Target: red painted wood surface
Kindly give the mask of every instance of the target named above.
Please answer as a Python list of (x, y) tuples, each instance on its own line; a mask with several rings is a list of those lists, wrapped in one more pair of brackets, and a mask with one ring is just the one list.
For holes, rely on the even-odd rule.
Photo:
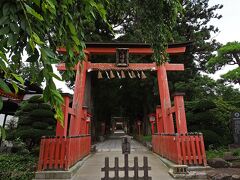
[(157, 106), (156, 109), (156, 119), (157, 133), (164, 133), (164, 129), (162, 115), (161, 116), (162, 113), (161, 106)]
[(164, 65), (162, 65), (157, 67), (157, 74), (159, 91), (161, 106), (161, 110), (162, 110), (161, 114), (163, 122), (163, 128), (165, 133), (174, 133), (174, 127), (172, 114), (169, 114), (168, 116), (168, 109), (171, 108), (171, 103), (169, 89), (167, 77), (167, 73), (166, 69)]
[(82, 69), (80, 63), (78, 63), (77, 66), (76, 74), (75, 79), (74, 95), (73, 99), (72, 108), (74, 109), (76, 116), (71, 116), (70, 120), (70, 124), (69, 135), (72, 136), (78, 135), (78, 127), (80, 123), (81, 120), (79, 114), (81, 114), (81, 110), (78, 106), (80, 99), (79, 90), (80, 92), (81, 75)]
[(184, 64), (174, 64), (166, 62), (164, 65), (167, 71), (184, 71)]
[[(64, 114), (71, 114), (70, 129), (69, 135), (75, 137), (54, 139), (48, 138), (42, 139), (40, 153), (38, 170), (53, 169), (68, 169), (86, 154), (90, 152), (91, 141), (79, 136), (78, 135), (87, 133), (88, 125), (86, 119), (87, 112), (83, 107), (83, 102), (85, 86), (86, 76), (87, 71), (110, 70), (146, 70), (157, 71), (158, 82), (161, 106), (156, 108), (156, 121), (158, 133), (166, 133), (164, 134), (154, 134), (152, 138), (153, 151), (179, 164), (198, 165), (206, 165), (206, 159), (203, 138), (201, 134), (193, 135), (186, 134), (187, 130), (186, 119), (184, 107), (183, 96), (174, 96), (174, 105), (172, 108), (167, 77), (167, 71), (180, 71), (184, 70), (184, 64), (172, 64), (166, 63), (158, 67), (155, 63), (130, 63), (128, 67), (116, 67), (114, 63), (92, 63), (87, 60), (79, 63), (72, 69), (76, 71), (75, 87), (73, 101), (73, 107), (64, 109)], [(116, 48), (110, 47), (90, 47), (85, 49), (85, 54), (116, 54)], [(153, 52), (151, 48), (129, 48), (129, 54), (152, 54)], [(187, 47), (180, 47), (168, 48), (167, 53), (174, 54), (185, 52), (186, 48)], [(175, 113), (176, 117), (177, 135), (175, 133), (172, 113)], [(66, 70), (64, 63), (57, 66), (58, 70)], [(65, 49), (61, 48), (58, 52), (64, 53)], [(140, 124), (138, 127), (140, 134)]]
[(152, 137), (152, 143), (153, 151), (158, 154), (178, 164), (193, 165), (202, 165), (206, 166), (206, 158), (204, 145), (203, 136), (200, 132), (199, 134), (180, 134), (182, 135), (176, 134), (154, 134)]
[[(187, 128), (186, 117), (185, 113), (184, 100), (182, 94), (175, 94), (174, 97), (174, 105), (173, 107), (169, 107), (170, 105), (166, 103), (168, 99), (166, 99), (166, 94), (162, 93), (163, 95), (160, 94), (161, 102), (165, 107), (165, 111), (163, 111), (159, 105), (156, 109), (156, 120), (158, 129), (158, 133), (169, 133), (168, 127), (169, 125), (169, 119), (172, 118), (172, 113), (173, 115), (175, 112), (175, 116), (177, 133), (182, 134), (187, 133)], [(164, 92), (164, 87), (161, 87), (160, 92), (161, 94), (161, 91)], [(174, 133), (174, 130), (171, 132), (170, 133)], [(164, 115), (165, 112), (165, 117)], [(172, 119), (170, 120), (173, 121)]]
[[(85, 130), (85, 128), (86, 126), (84, 125), (86, 118), (83, 111), (84, 96), (85, 92), (86, 79), (87, 67), (88, 55), (85, 60), (85, 61), (82, 62), (81, 67), (82, 68), (80, 78), (81, 78), (80, 81), (80, 85), (77, 93), (79, 94), (79, 100), (78, 100), (75, 108), (80, 110), (79, 114), (76, 115), (79, 116), (80, 121), (78, 121), (79, 125), (78, 123), (78, 134), (76, 135), (83, 134), (84, 134)], [(76, 87), (76, 84), (75, 85)]]
[(68, 169), (90, 153), (91, 141), (91, 136), (89, 135), (80, 135), (82, 136), (64, 137), (43, 137), (41, 140), (40, 151), (38, 165), (38, 171), (49, 170), (68, 170)]
[(84, 115), (83, 114), (83, 108), (82, 110), (83, 104), (84, 96), (86, 80), (87, 66), (87, 59), (88, 61), (87, 57), (81, 64), (79, 63), (78, 62), (77, 68), (75, 80), (74, 96), (73, 97), (72, 109), (74, 110), (75, 116), (71, 116), (70, 123), (70, 128), (69, 135), (72, 136), (76, 136), (82, 134), (84, 134), (83, 130), (80, 128), (83, 127), (82, 119)]
[[(116, 63), (94, 63), (88, 62), (87, 65), (87, 70), (90, 71), (107, 70), (144, 70), (144, 71), (148, 70), (152, 71), (156, 71), (158, 66), (157, 67), (156, 63), (130, 63), (128, 67), (118, 67), (114, 64)], [(184, 65), (182, 64), (173, 64), (165, 63), (164, 65), (167, 71), (183, 71), (184, 69)], [(63, 71), (67, 70), (67, 69), (64, 63), (63, 63), (56, 65), (56, 66), (59, 71)], [(77, 70), (77, 66), (76, 66), (72, 69), (76, 71)]]
[[(115, 54), (116, 52), (116, 48), (110, 47), (90, 47), (88, 48), (84, 49), (85, 53), (94, 54)], [(153, 52), (152, 48), (129, 48), (129, 54), (144, 54), (149, 55), (153, 54)], [(182, 46), (184, 47), (175, 47), (169, 48), (165, 51), (169, 54), (173, 54), (172, 55), (176, 54), (180, 54), (185, 52), (186, 50), (186, 46)], [(56, 50), (60, 53), (66, 53), (66, 49), (64, 48), (59, 48)]]
[(57, 121), (56, 132), (56, 136), (67, 136), (68, 122), (69, 107), (70, 97), (69, 95), (63, 95), (64, 101), (64, 105), (62, 105), (62, 110), (64, 115), (64, 119), (63, 126), (58, 122), (60, 121)]
[(148, 70), (152, 71), (156, 71), (157, 66), (156, 63), (129, 63), (129, 66), (125, 67), (119, 67), (115, 65), (117, 64), (113, 63), (93, 63), (89, 62), (88, 65), (88, 70), (90, 71), (107, 70), (127, 70), (125, 71), (130, 70), (141, 70), (145, 71)]
[(184, 100), (182, 95), (177, 95), (177, 93), (174, 97), (174, 105), (175, 109), (174, 107), (175, 112), (174, 112), (176, 116), (176, 121), (177, 133), (178, 133), (182, 134), (187, 133), (187, 128), (186, 117), (185, 113)]

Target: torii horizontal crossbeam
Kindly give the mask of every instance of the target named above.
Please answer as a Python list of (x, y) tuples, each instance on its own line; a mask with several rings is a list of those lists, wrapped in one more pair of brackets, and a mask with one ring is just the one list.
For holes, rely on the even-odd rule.
[[(154, 53), (153, 48), (152, 50), (151, 44), (145, 43), (128, 43), (124, 42), (118, 43), (120, 42), (108, 43), (104, 42), (100, 43), (94, 42), (86, 42), (86, 47), (84, 50), (86, 54), (115, 54), (117, 48), (127, 48), (130, 55), (131, 54), (137, 54), (150, 55)], [(192, 43), (190, 42), (187, 42), (183, 43), (176, 43), (168, 44), (168, 48), (166, 50), (167, 53), (171, 55), (180, 54), (185, 52), (188, 45)], [(60, 53), (66, 53), (66, 49), (64, 47), (60, 47), (56, 50)]]
[[(156, 63), (130, 63), (128, 67), (118, 67), (114, 64), (116, 63), (94, 63), (88, 62), (87, 65), (87, 70), (90, 71), (107, 70), (133, 70), (152, 71), (156, 71), (158, 66), (157, 67)], [(183, 71), (184, 69), (184, 65), (182, 64), (173, 64), (165, 63), (164, 65), (166, 70), (169, 71)], [(67, 70), (65, 66), (65, 64), (60, 64), (56, 66), (59, 71), (63, 71)], [(76, 65), (74, 69), (75, 71), (76, 69)]]
[[(85, 53), (94, 54), (115, 54), (116, 52), (116, 48), (106, 47), (99, 48), (91, 47), (90, 47), (85, 49)], [(129, 50), (129, 54), (137, 54), (150, 55), (154, 52), (152, 48), (128, 48)], [(180, 54), (185, 52), (186, 51), (186, 47), (172, 47), (174, 48), (169, 48), (165, 51), (169, 54)], [(60, 53), (66, 53), (66, 49), (64, 48), (59, 48), (56, 50)]]

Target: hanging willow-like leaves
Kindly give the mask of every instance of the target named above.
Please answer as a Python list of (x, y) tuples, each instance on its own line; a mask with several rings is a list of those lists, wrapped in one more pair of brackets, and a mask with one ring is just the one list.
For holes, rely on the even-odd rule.
[[(0, 68), (4, 75), (3, 79), (12, 79), (16, 81), (21, 80), (13, 74), (19, 74), (23, 64), (22, 55), (26, 52), (29, 58), (27, 60), (30, 69), (28, 75), (31, 79), (31, 81), (40, 83), (46, 81), (46, 87), (44, 90), (44, 100), (50, 102), (52, 106), (57, 110), (56, 118), (62, 121), (63, 117), (61, 107), (63, 100), (56, 88), (53, 79), (58, 77), (53, 73), (52, 64), (55, 63), (64, 62), (68, 70), (84, 58), (84, 54), (83, 50), (85, 47), (85, 32), (89, 33), (88, 28), (100, 18), (105, 24), (107, 28), (111, 29), (106, 19), (106, 10), (111, 4), (111, 9), (115, 12), (115, 4), (113, 0), (66, 0), (62, 1), (52, 0), (43, 0), (39, 1), (35, 0), (0, 0)], [(163, 59), (166, 47), (171, 38), (171, 29), (181, 8), (179, 0), (124, 0), (120, 2), (124, 7), (126, 3), (131, 5), (131, 14), (125, 17), (120, 17), (125, 22), (129, 17), (134, 19), (134, 25), (136, 32), (141, 31), (139, 39), (151, 43), (155, 52), (155, 59), (158, 63), (162, 63), (166, 59)], [(60, 46), (65, 47), (67, 51), (65, 55), (59, 56), (56, 52), (56, 48)], [(64, 72), (63, 77), (66, 78), (74, 74), (71, 70)], [(108, 22), (113, 26), (115, 22)], [(126, 7), (127, 12), (130, 6)], [(107, 15), (111, 16), (111, 12)]]
[[(5, 76), (0, 78), (11, 79), (24, 83), (22, 79), (18, 74), (23, 64), (22, 61), (22, 56), (26, 51), (28, 56), (27, 62), (30, 63), (30, 77), (32, 82), (42, 83), (42, 81), (46, 81), (46, 87), (44, 90), (44, 100), (50, 102), (52, 106), (56, 108), (56, 118), (62, 122), (63, 122), (63, 117), (61, 107), (63, 100), (54, 83), (52, 78), (57, 78), (57, 75), (53, 73), (52, 64), (62, 61), (66, 63), (67, 68), (73, 67), (80, 60), (84, 59), (84, 54), (82, 50), (85, 48), (84, 39), (84, 24), (89, 23), (94, 23), (97, 15), (106, 21), (106, 13), (103, 4), (107, 4), (107, 1), (103, 0), (98, 1), (92, 0), (70, 0), (66, 1), (48, 0), (43, 0), (39, 1), (35, 0), (21, 0), (17, 1), (13, 0), (1, 0), (0, 5), (0, 72)], [(60, 46), (66, 47), (67, 52), (64, 57), (60, 57), (56, 52), (56, 48)], [(0, 84), (3, 88), (4, 84), (3, 80)], [(67, 75), (73, 74), (68, 71)], [(15, 94), (17, 91), (16, 86), (15, 88)]]
[(167, 60), (167, 56), (165, 51), (168, 43), (172, 42), (172, 35), (173, 31), (172, 29), (175, 25), (177, 19), (181, 14), (183, 10), (182, 4), (183, 0), (120, 0), (110, 0), (110, 5), (108, 9), (109, 18), (109, 22), (115, 27), (115, 31), (121, 34), (125, 34), (119, 40), (125, 41), (130, 39), (135, 42), (144, 42), (151, 43), (154, 50), (154, 59), (159, 65)]
[(144, 38), (143, 40), (151, 43), (154, 50), (154, 58), (157, 63), (161, 64), (166, 61), (167, 57), (166, 51), (167, 45), (172, 39), (172, 28), (176, 22), (177, 16), (182, 10), (181, 0), (136, 0), (136, 10), (137, 26)]

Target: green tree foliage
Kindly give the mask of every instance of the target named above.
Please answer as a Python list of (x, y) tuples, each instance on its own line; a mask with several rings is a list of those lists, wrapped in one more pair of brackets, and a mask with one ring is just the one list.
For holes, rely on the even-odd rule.
[(239, 110), (240, 105), (238, 100), (239, 98), (239, 91), (230, 86), (226, 88), (221, 82), (212, 80), (210, 78), (200, 75), (200, 71), (207, 71), (206, 64), (208, 60), (212, 55), (212, 52), (216, 51), (221, 45), (213, 39), (211, 39), (211, 34), (217, 33), (219, 31), (217, 27), (210, 25), (210, 20), (215, 19), (220, 19), (221, 15), (217, 14), (217, 10), (222, 8), (222, 5), (209, 6), (208, 4), (209, 0), (198, 0), (196, 1), (183, 1), (184, 12), (177, 21), (178, 22), (174, 32), (175, 39), (179, 41), (193, 41), (193, 45), (189, 46), (187, 52), (181, 56), (172, 57), (171, 62), (180, 63), (184, 63), (185, 67), (185, 72), (174, 72), (168, 73), (170, 82), (169, 81), (170, 88), (172, 92), (176, 91), (185, 92), (185, 97), (188, 125), (189, 131), (202, 131), (204, 134), (207, 147), (212, 143), (216, 146), (225, 145), (232, 140), (231, 132), (231, 128), (229, 127), (231, 114), (234, 110)]
[[(134, 40), (137, 42), (146, 42), (151, 43), (154, 50), (154, 60), (159, 63), (165, 62), (165, 60), (162, 55), (166, 55), (165, 51), (167, 47), (167, 43), (172, 40), (172, 29), (176, 22), (177, 17), (182, 11), (182, 6), (180, 0), (160, 0), (124, 0), (120, 1), (116, 0), (110, 0), (109, 5), (106, 9), (107, 13), (107, 20), (112, 27), (114, 32), (118, 34), (124, 34), (121, 40), (125, 40), (129, 41)], [(94, 40), (92, 41), (101, 40), (111, 40), (114, 36), (101, 21), (100, 18), (96, 23), (91, 25), (87, 30), (91, 32), (87, 37), (88, 40)], [(132, 39), (128, 38), (132, 35)]]
[[(200, 75), (200, 70), (206, 71), (206, 64), (208, 59), (212, 56), (212, 52), (218, 49), (220, 45), (216, 40), (211, 39), (211, 35), (220, 31), (216, 27), (209, 25), (211, 19), (220, 19), (221, 15), (217, 14), (217, 10), (221, 9), (222, 5), (209, 6), (209, 0), (182, 1), (183, 8), (182, 13), (177, 19), (177, 25), (172, 29), (174, 42), (179, 42), (194, 41), (188, 48), (186, 53), (182, 55), (170, 58), (170, 63), (183, 63), (185, 66), (185, 72), (168, 72), (169, 85), (171, 93), (178, 91), (186, 93), (185, 99), (188, 125), (188, 131), (202, 131), (204, 134), (206, 147), (213, 145), (215, 146), (226, 145), (232, 141), (230, 123), (231, 113), (234, 111), (239, 111), (240, 105), (240, 95), (239, 91), (230, 86), (224, 86), (221, 82), (212, 80), (206, 76)], [(126, 79), (118, 80), (93, 80), (95, 114), (98, 120), (102, 120), (109, 119), (111, 115), (122, 114), (129, 117), (132, 125), (137, 118), (141, 120), (145, 119), (143, 127), (146, 127), (147, 119), (147, 114), (155, 111), (155, 107), (159, 102), (157, 79), (153, 73), (147, 74), (148, 79), (143, 81)], [(115, 27), (122, 26), (119, 30), (115, 29), (117, 33), (123, 33), (117, 40), (134, 42), (143, 41), (144, 34), (138, 29), (142, 27), (135, 24), (134, 12), (132, 13), (131, 5), (128, 1), (123, 4), (115, 2), (114, 7), (109, 10), (111, 15), (108, 21), (113, 23)], [(149, 62), (151, 57), (131, 57), (131, 62)], [(101, 62), (101, 59), (109, 60), (101, 57), (95, 61)], [(101, 39), (102, 34), (99, 34), (98, 38)]]
[(217, 50), (217, 55), (215, 55), (208, 61), (207, 66), (210, 72), (215, 72), (221, 69), (227, 65), (234, 65), (238, 66), (234, 69), (226, 73), (221, 76), (224, 80), (235, 83), (239, 83), (240, 85), (240, 42), (230, 42), (225, 45), (224, 45)]
[(29, 149), (36, 145), (40, 142), (40, 138), (43, 136), (54, 135), (54, 130), (56, 125), (54, 117), (54, 113), (52, 110), (50, 105), (46, 103), (44, 103), (43, 98), (40, 96), (34, 96), (25, 102), (22, 102), (19, 109), (16, 113), (16, 117), (17, 115), (19, 117), (18, 124), (17, 128), (13, 131), (9, 133), (9, 138), (11, 139), (20, 138), (25, 142)]
[(179, 0), (174, 0), (170, 1), (166, 0), (158, 1), (160, 0), (132, 0), (132, 9), (134, 13), (133, 16), (133, 21), (127, 23), (132, 23), (132, 28), (133, 26), (132, 32), (137, 39), (143, 42), (146, 41), (152, 43), (154, 51), (155, 51), (154, 58), (156, 62), (161, 63), (165, 61), (162, 57), (166, 57), (165, 51), (164, 51), (167, 47), (168, 42), (173, 40), (172, 37), (172, 28), (174, 27), (179, 11), (183, 9)]
[[(86, 34), (95, 35), (90, 31), (100, 31), (99, 27), (94, 29), (98, 23), (103, 27), (111, 34), (111, 30), (107, 21), (105, 9), (108, 9), (113, 3), (122, 4), (127, 3), (133, 5), (131, 11), (134, 15), (134, 23), (140, 27), (139, 29), (145, 36), (145, 40), (150, 41), (153, 47), (156, 52), (164, 52), (167, 43), (171, 37), (171, 29), (175, 22), (178, 14), (181, 9), (181, 5), (179, 0), (166, 0), (158, 1), (154, 0), (148, 1), (137, 0), (127, 1), (111, 1), (101, 0), (97, 1), (91, 0), (71, 0), (67, 1), (45, 0), (42, 1), (22, 0), (17, 1), (11, 0), (0, 1), (1, 12), (0, 10), (0, 60), (1, 70), (4, 71), (5, 78), (15, 79), (23, 83), (22, 79), (14, 72), (22, 66), (22, 55), (26, 50), (28, 57), (27, 61), (33, 70), (31, 74), (32, 81), (40, 83), (46, 81), (46, 86), (44, 90), (44, 98), (45, 102), (49, 101), (56, 109), (56, 119), (62, 120), (61, 104), (63, 100), (56, 88), (52, 78), (60, 79), (57, 75), (53, 73), (52, 64), (62, 61), (66, 64), (67, 68), (73, 67), (79, 60), (83, 60), (84, 54), (83, 50), (85, 46)], [(55, 49), (60, 46), (65, 46), (67, 51), (64, 56), (58, 56)], [(64, 75), (64, 78), (68, 77), (74, 73), (68, 70)], [(162, 56), (158, 56), (157, 61), (159, 62)], [(1, 86), (5, 86), (4, 82), (0, 82)], [(7, 60), (7, 53), (9, 57)]]
[[(34, 0), (21, 0), (17, 1), (13, 0), (4, 0), (0, 2), (0, 70), (4, 73), (4, 77), (1, 77), (0, 82), (1, 88), (6, 92), (11, 92), (2, 79), (10, 79), (15, 88), (15, 93), (17, 93), (17, 86), (13, 79), (23, 83), (22, 78), (17, 74), (23, 63), (23, 54), (27, 53), (28, 57), (27, 61), (32, 69), (31, 77), (31, 81), (41, 83), (45, 80), (46, 86), (44, 90), (44, 98), (45, 102), (49, 102), (56, 108), (56, 118), (62, 120), (61, 104), (63, 100), (56, 88), (52, 78), (60, 79), (57, 75), (53, 73), (52, 64), (64, 61), (68, 68), (74, 66), (78, 61), (83, 59), (84, 55), (83, 50), (85, 46), (84, 41), (84, 31), (85, 24), (90, 23), (95, 21), (95, 16), (98, 15), (104, 20), (106, 20), (106, 13), (102, 3), (107, 1), (96, 1), (92, 0), (86, 1), (82, 0), (78, 1), (74, 0), (65, 1), (47, 0), (40, 1)], [(60, 46), (65, 46), (67, 51), (66, 55), (61, 59), (56, 52), (56, 48)], [(73, 53), (79, 54), (76, 57)]]
[(222, 84), (213, 80), (206, 76), (197, 76), (189, 82), (187, 86), (182, 82), (176, 83), (176, 90), (180, 91), (184, 91), (190, 99), (186, 99), (185, 103), (186, 107), (188, 126), (189, 131), (200, 131), (204, 133), (206, 148), (210, 145), (218, 146), (221, 145), (226, 145), (232, 142), (232, 138), (231, 131), (232, 133), (231, 124), (231, 113), (240, 110), (240, 92), (230, 86), (225, 86)]
[[(205, 65), (207, 61), (215, 50), (219, 47), (219, 43), (215, 39), (211, 39), (211, 35), (219, 32), (218, 28), (211, 25), (210, 21), (213, 19), (220, 19), (221, 15), (216, 12), (224, 6), (218, 4), (213, 6), (209, 6), (209, 0), (201, 0), (191, 1), (183, 0), (183, 13), (177, 20), (177, 22), (173, 32), (174, 38), (176, 42), (184, 42), (189, 41), (193, 43), (188, 47), (186, 52), (181, 56), (172, 57), (170, 62), (175, 63), (183, 63), (185, 67), (184, 72), (173, 72), (169, 73), (169, 79), (172, 92), (175, 91), (174, 86), (175, 83), (180, 81), (186, 83), (186, 85), (199, 74), (200, 70), (202, 71), (206, 71), (206, 67)], [(187, 99), (188, 94), (186, 94)]]
[(211, 38), (211, 34), (214, 34), (219, 32), (218, 28), (211, 25), (210, 21), (214, 19), (219, 19), (223, 16), (217, 14), (217, 10), (221, 9), (223, 6), (219, 4), (213, 6), (209, 6), (209, 0), (193, 0), (195, 1), (184, 0), (182, 4), (184, 9), (182, 13), (177, 20), (177, 22), (173, 33), (175, 41), (180, 42), (192, 41), (193, 43), (189, 48), (187, 53), (184, 56), (184, 61), (188, 68), (192, 67), (190, 63), (195, 63), (194, 66), (195, 71), (199, 69), (205, 70), (205, 64), (208, 58), (211, 54), (219, 45), (216, 40)]

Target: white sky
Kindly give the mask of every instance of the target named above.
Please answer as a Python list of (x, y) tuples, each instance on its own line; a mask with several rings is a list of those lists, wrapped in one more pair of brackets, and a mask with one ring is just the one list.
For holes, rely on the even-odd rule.
[[(220, 32), (216, 34), (214, 34), (212, 38), (214, 38), (218, 41), (223, 44), (225, 44), (228, 42), (235, 41), (239, 41), (240, 43), (240, 20), (239, 22), (240, 14), (240, 8), (239, 10), (240, 4), (240, 0), (209, 0), (209, 5), (212, 6), (216, 4), (222, 4), (223, 8), (222, 9), (217, 11), (217, 13), (222, 15), (223, 16), (220, 20), (214, 19), (209, 23), (219, 28)], [(214, 74), (210, 75), (213, 79), (217, 79), (223, 74), (237, 67), (237, 65), (235, 66), (231, 66), (229, 65), (224, 68), (223, 69), (218, 71)], [(235, 84), (234, 88), (239, 88), (240, 86), (236, 85)]]
[(215, 37), (218, 41), (225, 44), (226, 42), (233, 41), (240, 41), (240, 0), (210, 0), (209, 3), (211, 5), (219, 4), (223, 4), (223, 8), (217, 12), (223, 16), (220, 20), (212, 20), (212, 24), (219, 28), (220, 29), (220, 33)]

